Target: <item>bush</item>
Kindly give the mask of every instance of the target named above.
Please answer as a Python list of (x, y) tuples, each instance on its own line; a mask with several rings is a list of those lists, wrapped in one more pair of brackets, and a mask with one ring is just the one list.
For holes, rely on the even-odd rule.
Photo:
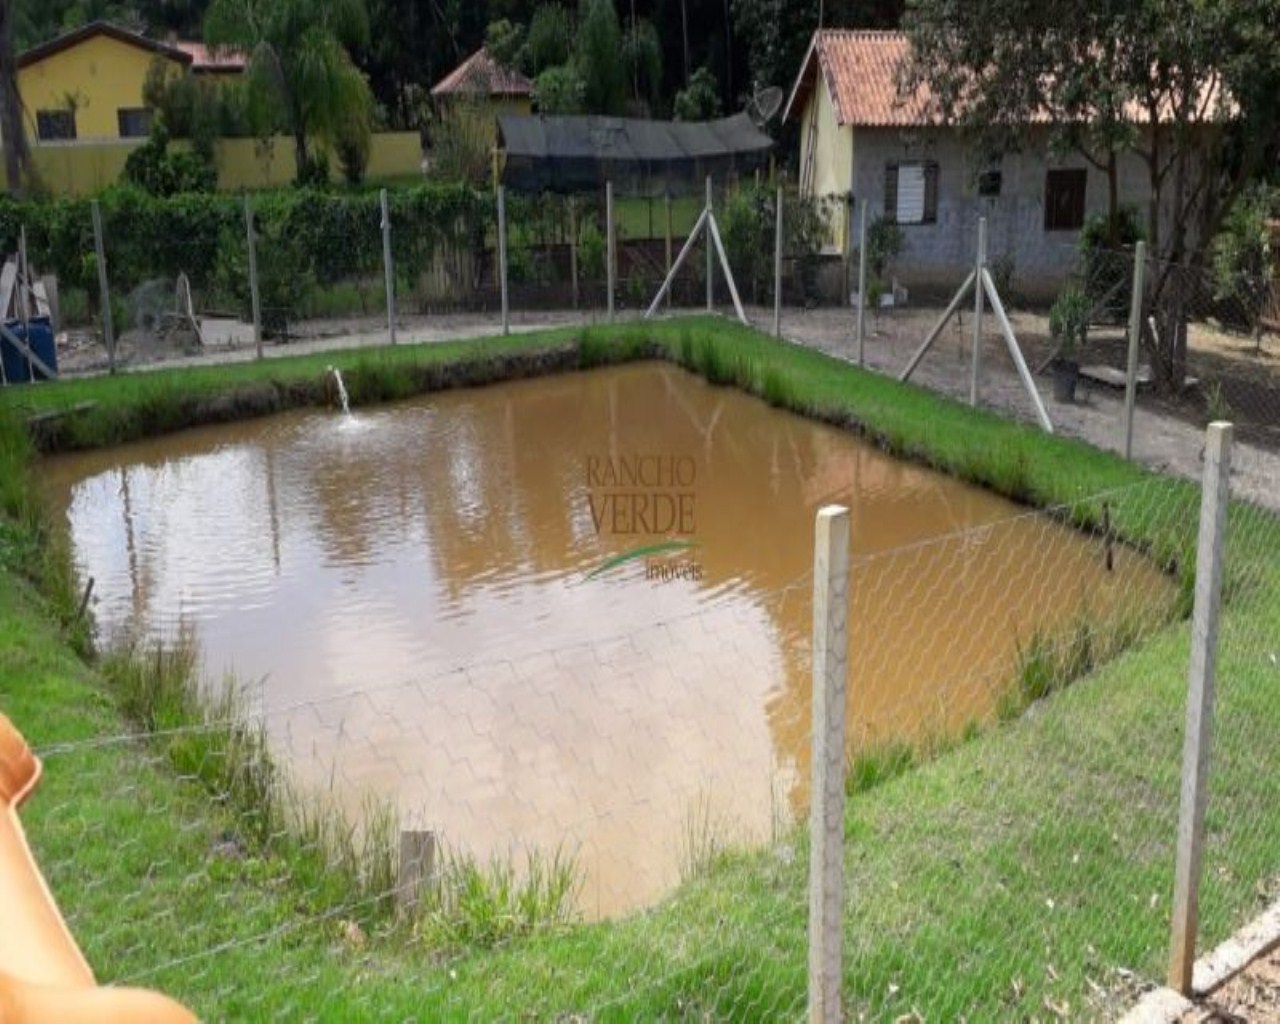
[(1211, 267), (1215, 302), (1219, 304), (1219, 317), (1229, 325), (1248, 330), (1254, 327), (1270, 292), (1273, 269), (1269, 218), (1280, 206), (1280, 191), (1260, 187), (1238, 198), (1224, 220), (1222, 230), (1214, 239), (1211, 248)]
[[(246, 264), (243, 200), (232, 195), (203, 193), (156, 197), (131, 184), (108, 189), (100, 197), (112, 293), (126, 294), (148, 279), (172, 279), (184, 271), (197, 291), (229, 286), (240, 270), (230, 271), (230, 260)], [(341, 193), (290, 189), (257, 194), (254, 203), (259, 235), (260, 276), (272, 272), (264, 265), (275, 258), (276, 243), (288, 246), (284, 259), (294, 275), (321, 285), (381, 272), (380, 209), (376, 192)], [(442, 247), (469, 250), (477, 256), (485, 244), (485, 229), (492, 224), (493, 197), (460, 185), (425, 184), (389, 191), (393, 253), (399, 275), (412, 280), (426, 270)], [(20, 228), (26, 226), (30, 259), (39, 272), (57, 274), (61, 286), (97, 295), (98, 285), (90, 202), (72, 197), (48, 202), (19, 202), (0, 196), (0, 251), (15, 251)]]
[(168, 147), (169, 137), (162, 125), (157, 123), (151, 132), (147, 142), (129, 154), (124, 167), (123, 181), (136, 185), (153, 196), (165, 197), (186, 193), (211, 193), (217, 188), (217, 173), (214, 164), (191, 151), (170, 151)]

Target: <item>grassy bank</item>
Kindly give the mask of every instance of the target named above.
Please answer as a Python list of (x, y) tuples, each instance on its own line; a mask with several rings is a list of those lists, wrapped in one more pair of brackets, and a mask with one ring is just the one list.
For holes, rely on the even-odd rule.
[[(660, 907), (620, 922), (550, 930), (493, 949), (387, 924), (358, 898), (325, 899), (322, 878), (302, 870), (293, 852), (256, 846), (240, 835), (244, 817), (209, 798), (194, 769), (181, 781), (165, 739), (73, 745), (123, 732), (119, 691), (73, 654), (61, 623), (73, 616), (74, 589), (49, 603), (23, 576), (49, 584), (38, 560), (62, 564), (33, 503), (25, 418), (93, 401), (91, 410), (45, 423), (37, 437), (46, 450), (107, 444), (160, 431), (324, 401), (323, 369), (340, 365), (357, 405), (427, 390), (653, 355), (681, 361), (714, 382), (742, 385), (769, 401), (856, 429), (883, 447), (1031, 504), (1065, 506), (1062, 514), (1093, 528), (1102, 514), (1092, 494), (1135, 487), (1143, 500), (1113, 502), (1111, 523), (1119, 536), (1185, 575), (1195, 530), (1196, 490), (1070, 440), (1047, 436), (712, 319), (360, 353), (346, 353), (44, 386), (0, 395), (6, 547), (0, 601), (0, 704), (49, 755), (47, 777), (25, 814), (34, 844), (88, 954), (104, 979), (136, 979), (174, 993), (211, 1018), (439, 1019), (588, 1014), (594, 1019), (770, 1019), (803, 1011), (807, 872), (803, 836), (789, 835), (775, 849), (722, 855)], [(910, 770), (864, 762), (847, 805), (846, 997), (850, 1007), (889, 1020), (918, 1008), (927, 1019), (1042, 1017), (1049, 1004), (1088, 1017), (1091, 986), (1111, 987), (1116, 966), (1158, 977), (1164, 960), (1187, 647), (1185, 624), (1162, 630), (1026, 714)], [(1211, 815), (1211, 885), (1203, 905), (1210, 939), (1241, 919), (1280, 860), (1280, 824), (1268, 812), (1279, 771), (1280, 702), (1265, 699), (1275, 671), (1257, 646), (1280, 619), (1280, 534), (1273, 519), (1243, 507), (1233, 513), (1232, 586), (1219, 679), (1221, 712)]]

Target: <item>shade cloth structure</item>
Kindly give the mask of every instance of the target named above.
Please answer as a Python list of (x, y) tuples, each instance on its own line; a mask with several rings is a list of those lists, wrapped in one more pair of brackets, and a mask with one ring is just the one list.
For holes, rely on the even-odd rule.
[(721, 180), (735, 174), (744, 176), (766, 168), (774, 140), (759, 130), (746, 114), (705, 122), (677, 122), (591, 116), (505, 115), (498, 115), (498, 144), (505, 157), (500, 180), (509, 189), (516, 192), (573, 194), (596, 191), (612, 180), (616, 191), (630, 195), (657, 196), (699, 193), (707, 176)]

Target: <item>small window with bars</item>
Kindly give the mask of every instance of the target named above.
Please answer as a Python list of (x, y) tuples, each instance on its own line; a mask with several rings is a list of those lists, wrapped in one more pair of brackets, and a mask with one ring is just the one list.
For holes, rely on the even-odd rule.
[(1047, 171), (1045, 201), (1045, 231), (1064, 231), (1079, 230), (1084, 225), (1087, 176), (1086, 169), (1057, 169)]
[(894, 163), (886, 165), (885, 190), (885, 219), (903, 225), (937, 223), (938, 163), (931, 161), (924, 162)]
[(149, 136), (153, 120), (153, 113), (149, 108), (118, 108), (118, 130), (120, 138), (135, 138)]
[(37, 136), (42, 141), (71, 140), (77, 138), (75, 112), (71, 110), (37, 110)]

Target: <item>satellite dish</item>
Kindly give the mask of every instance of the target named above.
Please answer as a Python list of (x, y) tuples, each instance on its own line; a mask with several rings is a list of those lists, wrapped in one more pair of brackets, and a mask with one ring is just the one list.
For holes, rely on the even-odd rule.
[(758, 127), (762, 126), (768, 122), (778, 113), (785, 98), (782, 89), (776, 86), (769, 86), (755, 92), (747, 104), (746, 111)]

